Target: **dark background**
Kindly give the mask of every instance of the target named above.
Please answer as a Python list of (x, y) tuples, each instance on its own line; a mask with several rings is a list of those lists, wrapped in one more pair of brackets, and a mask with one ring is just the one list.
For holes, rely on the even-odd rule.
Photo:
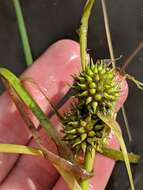
[[(78, 37), (76, 31), (79, 27), (80, 19), (85, 0), (21, 0), (24, 15), (34, 59), (35, 59), (53, 43), (59, 39), (66, 38), (74, 39), (78, 41)], [(130, 54), (143, 39), (143, 0), (108, 0), (107, 5), (110, 21), (113, 44), (116, 58), (123, 54), (123, 58), (118, 62), (118, 66), (122, 65), (126, 59)], [(0, 3), (0, 65), (8, 68), (18, 75), (22, 73), (26, 67), (22, 48), (17, 26), (15, 14), (12, 3), (12, 0), (1, 0)], [(128, 143), (127, 135), (125, 129), (121, 113), (118, 114), (125, 138), (128, 145), (128, 149), (143, 155), (143, 119), (142, 115), (143, 107), (143, 92), (137, 89), (135, 85), (129, 82), (130, 91), (128, 99), (125, 105), (127, 112), (131, 132), (133, 137), (133, 143)], [(88, 48), (90, 53), (96, 58), (108, 58), (109, 56), (105, 33), (100, 0), (97, 0), (94, 8), (89, 27)], [(117, 163), (106, 190), (126, 190), (130, 189), (128, 185), (128, 180), (124, 164)], [(126, 71), (143, 81), (143, 50), (136, 57)], [(135, 179), (136, 190), (143, 190), (143, 165), (142, 160), (138, 166), (133, 166), (133, 172)], [(4, 90), (0, 85), (0, 93)]]

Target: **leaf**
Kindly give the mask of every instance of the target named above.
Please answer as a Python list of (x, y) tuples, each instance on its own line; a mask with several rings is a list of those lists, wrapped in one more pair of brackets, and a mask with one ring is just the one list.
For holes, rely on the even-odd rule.
[(34, 148), (22, 145), (10, 144), (0, 144), (0, 152), (5, 153), (11, 153), (24, 154), (36, 156), (43, 156), (43, 154), (41, 150), (39, 149)]
[(125, 163), (127, 170), (127, 172), (128, 174), (131, 187), (132, 190), (135, 190), (133, 180), (133, 178), (130, 165), (128, 154), (125, 144), (125, 143), (122, 136), (118, 123), (112, 118), (110, 118), (112, 117), (108, 115), (106, 116), (104, 115), (100, 112), (97, 113), (97, 114), (100, 119), (108, 126), (111, 128), (117, 138), (119, 143), (121, 147), (121, 149), (123, 153)]
[(41, 125), (46, 131), (47, 132), (49, 137), (55, 142), (58, 148), (60, 155), (67, 159), (71, 159), (69, 160), (73, 161), (73, 156), (70, 150), (67, 146), (63, 141), (61, 141), (59, 134), (56, 129), (56, 128), (52, 126), (51, 122), (49, 121), (47, 117), (35, 101), (24, 87), (21, 83), (21, 81), (11, 72), (7, 69), (0, 67), (0, 73), (1, 77), (5, 80), (6, 87), (7, 87), (9, 91), (9, 87), (13, 89), (17, 95), (21, 100), (33, 113), (37, 118), (39, 121)]
[(50, 159), (53, 162), (58, 166), (58, 165), (71, 173), (72, 173), (72, 175), (77, 177), (78, 178), (83, 179), (87, 179), (93, 176), (92, 175), (92, 174), (88, 172), (76, 164), (69, 161), (70, 160), (65, 160), (60, 157), (59, 158), (59, 159), (55, 157), (48, 157), (53, 154), (51, 152), (49, 155), (49, 152), (47, 148), (44, 145), (42, 141), (39, 136), (39, 134), (36, 128), (30, 118), (25, 109), (26, 108), (25, 104), (21, 101), (13, 89), (9, 87), (9, 92), (11, 96), (11, 97), (16, 105), (24, 121), (31, 132), (35, 140), (43, 152), (45, 157), (46, 158)]
[[(124, 157), (122, 151), (116, 150), (109, 148), (108, 148), (104, 146), (100, 148), (102, 149), (97, 151), (99, 152), (99, 153), (111, 158), (116, 160), (123, 161), (124, 161)], [(128, 156), (130, 163), (138, 163), (140, 159), (140, 156), (136, 154), (130, 153), (128, 153)]]
[[(61, 158), (55, 154), (51, 153), (53, 152), (48, 151), (48, 155), (47, 159), (49, 159), (57, 170), (61, 174), (65, 181), (68, 185), (71, 190), (81, 190), (81, 189), (76, 179), (71, 171), (65, 169), (67, 168), (64, 168), (63, 170), (63, 164), (65, 165), (63, 161), (64, 159)], [(7, 153), (11, 153), (24, 154), (36, 156), (40, 156), (44, 157), (44, 156), (43, 152), (39, 149), (26, 146), (22, 145), (8, 144), (0, 144), (0, 152)], [(60, 161), (57, 162), (58, 158)]]

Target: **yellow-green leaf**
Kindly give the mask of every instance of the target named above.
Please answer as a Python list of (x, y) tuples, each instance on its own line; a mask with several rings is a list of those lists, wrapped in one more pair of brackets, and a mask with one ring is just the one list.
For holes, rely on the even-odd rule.
[(34, 148), (22, 145), (10, 144), (0, 144), (0, 152), (5, 153), (9, 153), (24, 154), (36, 156), (43, 156), (43, 154), (41, 150), (39, 149)]
[[(119, 161), (117, 160), (121, 161), (125, 161), (124, 160), (123, 152), (119, 150), (112, 149), (105, 146), (102, 146), (100, 151), (100, 148), (98, 151), (99, 153), (111, 158), (116, 160)], [(135, 164), (139, 162), (140, 158), (140, 156), (136, 154), (130, 153), (128, 153), (128, 156), (130, 163), (134, 163)]]
[[(75, 177), (72, 172), (70, 172), (67, 168), (67, 172), (66, 170), (66, 166), (62, 166), (67, 163), (64, 163), (64, 159), (60, 158), (59, 156), (52, 153), (52, 152), (49, 151), (45, 153), (48, 153), (47, 159), (49, 159), (64, 179), (65, 181), (68, 185), (71, 190), (81, 190), (81, 189)], [(43, 152), (39, 149), (26, 146), (22, 145), (10, 144), (0, 144), (0, 152), (5, 153), (25, 154), (30, 155), (36, 156), (40, 156), (44, 157), (44, 156)], [(59, 163), (58, 161), (59, 158)]]
[(61, 156), (72, 161), (73, 161), (73, 157), (72, 153), (65, 143), (62, 141), (58, 132), (48, 119), (44, 112), (43, 112), (39, 106), (32, 97), (22, 84), (19, 78), (18, 78), (11, 72), (7, 69), (0, 67), (0, 75), (4, 80), (6, 84), (6, 88), (10, 86), (21, 100), (32, 112), (37, 118), (39, 121), (41, 125), (46, 131), (48, 135), (56, 144), (58, 148), (58, 150)]
[(119, 143), (121, 147), (121, 149), (123, 153), (124, 159), (128, 174), (130, 182), (131, 188), (133, 190), (135, 190), (133, 181), (133, 177), (132, 174), (129, 160), (128, 155), (127, 149), (126, 148), (125, 143), (122, 136), (119, 126), (119, 124), (112, 118), (110, 117), (112, 116), (106, 115), (106, 116), (104, 115), (100, 112), (97, 113), (97, 114), (100, 119), (104, 122), (105, 122), (105, 124), (111, 128), (117, 138)]

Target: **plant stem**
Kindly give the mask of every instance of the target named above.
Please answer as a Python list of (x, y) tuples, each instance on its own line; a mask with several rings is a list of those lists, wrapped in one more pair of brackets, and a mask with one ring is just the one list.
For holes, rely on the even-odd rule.
[[(110, 158), (119, 161), (117, 160), (124, 161), (124, 157), (122, 151), (113, 149), (103, 146), (102, 148), (97, 150), (97, 152)], [(130, 153), (128, 153), (128, 155), (130, 163), (134, 163), (135, 164), (139, 162), (140, 160), (140, 156), (136, 154)]]
[(87, 40), (88, 24), (89, 16), (90, 16), (93, 5), (95, 1), (96, 0), (87, 0), (87, 2), (84, 8), (81, 20), (81, 25), (79, 31), (80, 44), (80, 48), (81, 60), (82, 70), (85, 70), (87, 63), (88, 58), (87, 51)]
[[(92, 172), (93, 168), (93, 166), (95, 155), (95, 150), (93, 147), (91, 150), (88, 148), (87, 148), (85, 156), (84, 166), (84, 170), (85, 168), (88, 172)], [(82, 189), (83, 190), (89, 190), (89, 186), (90, 184), (89, 180), (83, 180), (80, 184), (80, 185)]]
[[(94, 4), (95, 0), (87, 0), (86, 4), (84, 8), (81, 20), (81, 25), (79, 29), (80, 47), (81, 64), (83, 72), (85, 70), (88, 63), (87, 45), (87, 37), (88, 27), (88, 23), (92, 8)], [(86, 154), (85, 152), (84, 169), (85, 169), (89, 172), (91, 172), (93, 167), (93, 165), (95, 154), (95, 149), (93, 148), (90, 150), (87, 146)], [(83, 180), (80, 184), (82, 190), (88, 190), (89, 188), (89, 180)]]
[(26, 62), (28, 66), (32, 64), (33, 62), (32, 54), (31, 51), (30, 47), (27, 33), (25, 24), (24, 19), (22, 12), (22, 11), (19, 0), (13, 0), (13, 4), (14, 6), (17, 19), (18, 26), (20, 35), (21, 38), (24, 51), (24, 55), (25, 55)]
[(112, 43), (110, 30), (108, 17), (107, 10), (105, 2), (105, 0), (101, 0), (103, 12), (104, 21), (106, 33), (107, 40), (110, 54), (112, 65), (115, 70), (115, 60), (113, 48)]
[(127, 117), (126, 111), (124, 105), (123, 105), (121, 109), (122, 109), (122, 113), (125, 124), (125, 126), (127, 131), (129, 142), (132, 142), (132, 136), (130, 131), (129, 124)]
[(126, 68), (132, 61), (138, 53), (142, 50), (143, 46), (143, 42), (141, 42), (137, 47), (131, 54), (127, 59), (123, 65), (121, 69), (123, 72)]

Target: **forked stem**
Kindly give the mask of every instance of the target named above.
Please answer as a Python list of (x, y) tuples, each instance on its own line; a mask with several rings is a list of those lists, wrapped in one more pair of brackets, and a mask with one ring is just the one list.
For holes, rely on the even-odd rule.
[(82, 70), (85, 70), (86, 66), (88, 62), (86, 61), (88, 61), (87, 46), (87, 39), (88, 25), (89, 17), (91, 13), (92, 8), (95, 1), (96, 0), (87, 0), (87, 2), (84, 8), (81, 20), (81, 25), (79, 31), (80, 44), (80, 48), (81, 60)]
[(143, 90), (143, 82), (138, 81), (136, 78), (128, 74), (125, 74), (125, 77), (135, 83), (137, 87), (141, 90)]

